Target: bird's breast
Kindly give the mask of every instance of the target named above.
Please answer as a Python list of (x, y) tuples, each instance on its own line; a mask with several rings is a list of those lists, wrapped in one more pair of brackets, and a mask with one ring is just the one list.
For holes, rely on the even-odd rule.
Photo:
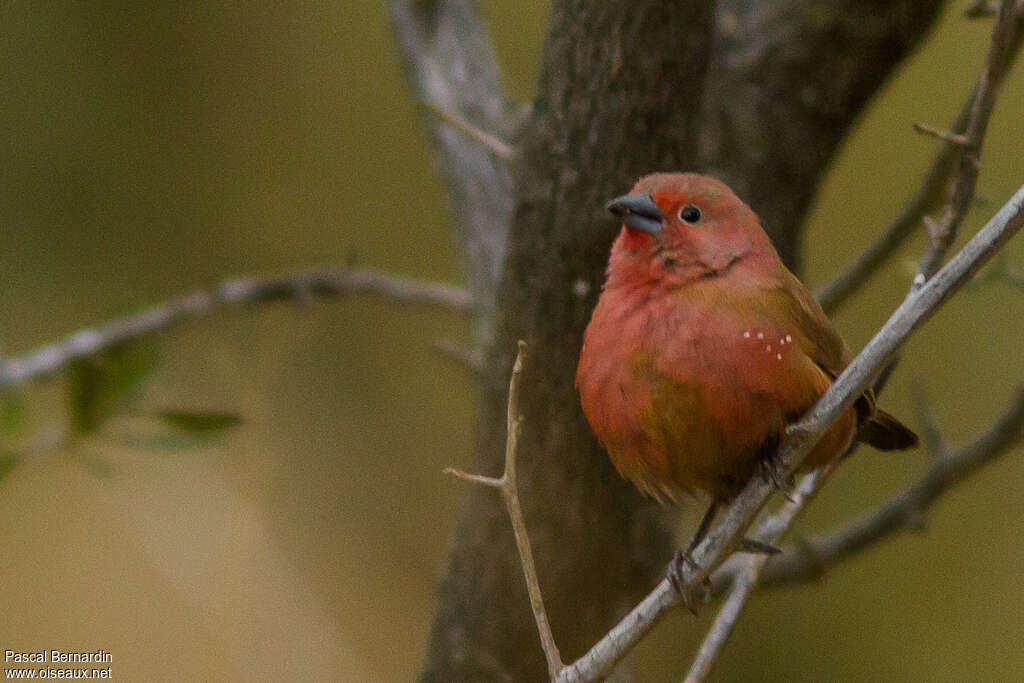
[(758, 447), (781, 431), (787, 419), (814, 400), (817, 392), (801, 377), (808, 359), (799, 348), (796, 331), (758, 312), (755, 304), (729, 301), (712, 287), (692, 287), (687, 291), (605, 290), (586, 331), (577, 376), (581, 402), (590, 423), (620, 472), (646, 491), (660, 497), (706, 490), (719, 497), (746, 477)]

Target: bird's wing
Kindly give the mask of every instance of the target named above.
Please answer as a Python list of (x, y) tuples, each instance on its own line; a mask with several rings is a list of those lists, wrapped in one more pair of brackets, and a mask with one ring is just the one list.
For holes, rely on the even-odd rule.
[[(783, 308), (800, 330), (800, 342), (805, 352), (832, 381), (846, 368), (852, 358), (852, 353), (835, 330), (822, 309), (806, 288), (787, 269), (782, 276), (775, 293), (782, 300)], [(916, 446), (918, 442), (916, 434), (886, 412), (877, 409), (875, 392), (869, 387), (856, 400), (854, 404), (860, 429), (859, 438), (881, 450), (902, 450)]]
[[(836, 331), (821, 307), (808, 290), (787, 268), (782, 270), (773, 292), (785, 314), (795, 325), (799, 332), (800, 344), (805, 353), (833, 380), (846, 368), (852, 358), (852, 352)], [(860, 422), (867, 419), (875, 412), (876, 404), (873, 391), (869, 388), (857, 400), (855, 404)]]

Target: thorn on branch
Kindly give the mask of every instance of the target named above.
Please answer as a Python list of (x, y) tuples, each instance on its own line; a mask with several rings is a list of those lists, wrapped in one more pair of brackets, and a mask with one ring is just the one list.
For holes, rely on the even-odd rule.
[(915, 131), (959, 146), (966, 146), (969, 142), (966, 136), (946, 130), (938, 129), (922, 122), (915, 122), (912, 124)]

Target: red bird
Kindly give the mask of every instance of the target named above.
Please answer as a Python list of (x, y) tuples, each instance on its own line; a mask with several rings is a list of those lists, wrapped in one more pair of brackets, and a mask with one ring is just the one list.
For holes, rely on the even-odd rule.
[[(807, 288), (784, 266), (754, 213), (721, 181), (692, 173), (659, 173), (640, 178), (631, 193), (608, 203), (608, 209), (623, 219), (623, 228), (612, 248), (603, 289), (585, 334), (575, 379), (584, 412), (619, 473), (659, 501), (697, 494), (708, 494), (713, 502), (693, 544), (697, 544), (713, 517), (716, 504), (730, 502), (755, 472), (775, 473), (771, 459), (788, 425), (800, 417), (827, 389), (853, 356)], [(868, 389), (833, 426), (803, 462), (802, 469), (811, 470), (843, 454), (855, 436), (884, 451), (916, 446), (917, 436), (889, 414), (876, 408), (874, 393)]]

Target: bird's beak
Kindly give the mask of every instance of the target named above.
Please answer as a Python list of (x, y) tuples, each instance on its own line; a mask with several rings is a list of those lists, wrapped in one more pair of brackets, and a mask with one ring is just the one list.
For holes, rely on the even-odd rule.
[(656, 236), (661, 232), (664, 219), (663, 215), (650, 193), (635, 193), (621, 196), (608, 203), (606, 207), (610, 212), (620, 217), (627, 227), (646, 231)]

